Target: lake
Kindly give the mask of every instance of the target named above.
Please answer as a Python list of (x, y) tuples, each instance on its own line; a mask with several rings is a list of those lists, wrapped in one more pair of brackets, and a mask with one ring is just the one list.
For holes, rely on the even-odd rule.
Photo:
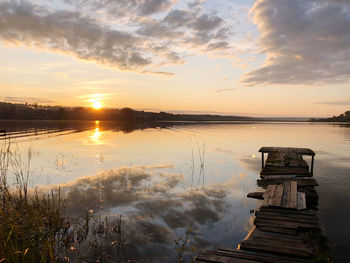
[(314, 174), (318, 182), (320, 220), (324, 224), (336, 262), (346, 262), (350, 257), (350, 229), (346, 221), (350, 216), (350, 124), (271, 122), (194, 123), (163, 125), (159, 127), (108, 122), (0, 121), (0, 130), (5, 129), (12, 138), (11, 143), (24, 158), (29, 148), (32, 156), (30, 166), (31, 175), (29, 181), (30, 186), (48, 189), (60, 187), (68, 202), (68, 213), (72, 216), (80, 216), (89, 211), (100, 218), (121, 216), (123, 224), (124, 241), (122, 257), (133, 262), (176, 262), (175, 240), (184, 237), (186, 230), (192, 229), (190, 246), (196, 251), (216, 247), (236, 247), (252, 227), (254, 217), (251, 211), (258, 207), (260, 201), (246, 198), (248, 192), (257, 191), (256, 181), (259, 177), (261, 157), (258, 151), (261, 146), (286, 146), (311, 148), (316, 152)]

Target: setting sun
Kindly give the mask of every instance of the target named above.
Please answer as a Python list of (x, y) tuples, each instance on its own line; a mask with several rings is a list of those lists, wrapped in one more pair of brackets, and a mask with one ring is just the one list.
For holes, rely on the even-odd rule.
[(94, 101), (92, 105), (93, 108), (96, 109), (101, 109), (102, 107), (102, 106), (101, 102), (98, 101)]

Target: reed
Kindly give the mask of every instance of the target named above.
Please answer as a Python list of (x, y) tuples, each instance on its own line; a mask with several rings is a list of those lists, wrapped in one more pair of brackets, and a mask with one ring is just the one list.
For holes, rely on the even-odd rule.
[[(29, 193), (28, 188), (28, 184), (31, 154), (31, 150), (28, 150), (27, 156), (27, 160), (24, 162), (16, 151), (12, 153), (10, 142), (6, 142), (1, 146), (0, 153), (0, 252), (0, 262), (55, 262), (55, 256), (56, 238), (65, 228), (65, 221), (62, 215), (62, 206), (60, 200), (60, 194), (55, 194), (41, 195), (35, 190)], [(10, 181), (10, 167), (12, 168)], [(8, 182), (11, 181), (11, 186)]]

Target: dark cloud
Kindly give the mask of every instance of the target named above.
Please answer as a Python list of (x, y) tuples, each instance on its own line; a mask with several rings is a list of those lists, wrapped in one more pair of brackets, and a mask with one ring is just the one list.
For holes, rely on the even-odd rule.
[(66, 2), (74, 7), (79, 10), (82, 8), (86, 9), (90, 9), (92, 11), (103, 10), (108, 12), (112, 16), (116, 17), (123, 16), (126, 14), (132, 14), (142, 16), (147, 16), (166, 11), (173, 6), (176, 1), (172, 0), (117, 0), (119, 1), (111, 0), (66, 0)]
[(218, 16), (214, 15), (203, 14), (196, 19), (193, 24), (193, 28), (199, 31), (211, 31), (219, 27), (223, 23), (223, 19)]
[(40, 8), (27, 2), (6, 2), (0, 4), (0, 37), (2, 40), (14, 43), (21, 43), (30, 46), (68, 53), (81, 59), (89, 60), (93, 60), (99, 63), (114, 66), (123, 70), (137, 70), (142, 69), (151, 64), (151, 60), (146, 55), (142, 55), (142, 46), (144, 41), (130, 33), (104, 27), (93, 19), (85, 16), (77, 12), (63, 11), (56, 11), (52, 12), (46, 9)]
[(165, 39), (177, 45), (194, 47), (195, 48), (202, 48), (207, 47), (205, 51), (222, 50), (228, 50), (230, 47), (226, 40), (232, 32), (230, 28), (226, 26), (225, 21), (220, 17), (218, 15), (206, 13), (201, 10), (195, 9), (190, 10), (178, 9), (173, 9), (161, 20), (155, 20), (149, 21), (138, 29), (137, 34), (144, 36), (151, 36), (160, 39)]
[(194, 8), (199, 6), (205, 1), (203, 0), (193, 0), (189, 2), (188, 5), (189, 8)]
[(170, 28), (178, 28), (184, 26), (185, 26), (195, 19), (195, 18), (190, 10), (183, 10), (175, 9), (168, 13), (168, 15), (164, 18), (163, 22), (166, 23), (172, 27)]
[(214, 42), (208, 45), (207, 49), (210, 51), (218, 50), (227, 49), (229, 47), (229, 43), (226, 41), (222, 41), (218, 42)]
[(268, 84), (327, 84), (348, 82), (350, 75), (350, 10), (348, 1), (312, 0), (297, 0), (293, 1), (277, 0), (258, 0), (250, 11), (261, 34), (259, 42), (262, 52), (267, 54), (266, 62), (263, 66), (244, 75), (242, 81), (249, 85)]

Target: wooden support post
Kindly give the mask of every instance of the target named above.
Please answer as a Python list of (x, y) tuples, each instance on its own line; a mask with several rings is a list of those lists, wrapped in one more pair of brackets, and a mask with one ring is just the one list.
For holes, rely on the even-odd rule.
[(314, 155), (312, 155), (311, 166), (311, 175), (313, 175), (313, 171), (314, 161)]
[(262, 168), (264, 168), (264, 153), (262, 151)]

